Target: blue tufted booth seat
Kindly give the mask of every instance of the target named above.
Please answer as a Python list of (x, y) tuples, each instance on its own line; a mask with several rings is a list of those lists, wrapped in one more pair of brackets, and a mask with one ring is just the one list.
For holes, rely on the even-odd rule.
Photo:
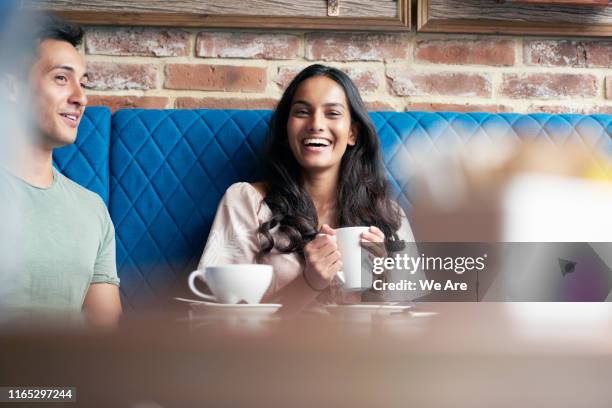
[[(196, 266), (202, 251), (220, 199), (226, 188), (236, 181), (255, 181), (261, 176), (259, 162), (267, 133), (271, 111), (243, 110), (121, 110), (112, 115), (107, 108), (93, 107), (87, 109), (79, 129), (77, 143), (54, 151), (54, 162), (57, 168), (72, 179), (100, 195), (107, 204), (116, 229), (117, 259), (123, 305), (127, 310), (162, 304), (186, 288), (186, 275)], [(509, 138), (519, 141), (526, 138), (547, 138), (556, 143), (561, 143), (569, 137), (578, 136), (588, 143), (612, 152), (612, 115), (487, 114), (475, 113), (372, 112), (371, 116), (382, 142), (385, 165), (398, 201), (406, 210), (410, 210), (410, 198), (406, 192), (410, 180), (404, 172), (411, 153), (406, 151), (406, 141), (418, 139), (430, 144), (433, 148), (451, 138), (464, 140), (477, 136)]]

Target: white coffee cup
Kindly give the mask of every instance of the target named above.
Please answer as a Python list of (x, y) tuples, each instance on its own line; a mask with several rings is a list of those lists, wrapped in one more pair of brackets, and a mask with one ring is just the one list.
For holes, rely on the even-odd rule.
[(369, 227), (361, 226), (357, 227), (346, 227), (336, 229), (336, 240), (339, 252), (340, 252), (343, 265), (342, 271), (338, 273), (338, 276), (343, 283), (343, 289), (349, 291), (357, 291), (371, 287), (372, 281), (371, 274), (366, 271), (362, 272), (362, 257), (365, 250), (361, 245), (361, 234), (369, 229)]
[[(211, 301), (229, 304), (234, 304), (244, 301), (250, 304), (255, 304), (259, 303), (271, 283), (273, 274), (273, 269), (272, 265), (259, 264), (228, 264), (230, 265), (210, 266), (203, 270), (197, 270), (192, 272), (189, 277), (188, 282), (190, 288), (193, 293), (202, 298)], [(198, 277), (207, 283), (214, 296), (202, 293), (195, 285), (195, 279)]]

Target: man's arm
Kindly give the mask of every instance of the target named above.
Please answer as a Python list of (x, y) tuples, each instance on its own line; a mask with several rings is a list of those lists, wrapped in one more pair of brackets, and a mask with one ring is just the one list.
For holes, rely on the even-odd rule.
[(103, 283), (92, 283), (89, 288), (86, 295), (83, 306), (83, 311), (88, 321), (92, 326), (106, 328), (113, 328), (117, 326), (122, 310), (118, 286), (113, 284)]

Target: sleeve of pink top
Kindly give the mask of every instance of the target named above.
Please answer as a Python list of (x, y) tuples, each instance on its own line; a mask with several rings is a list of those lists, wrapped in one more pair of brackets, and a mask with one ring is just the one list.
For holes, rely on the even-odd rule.
[(401, 222), (400, 227), (397, 233), (400, 240), (407, 242), (414, 242), (415, 240), (410, 226), (409, 221), (403, 209), (400, 208)]
[(228, 188), (219, 204), (215, 218), (210, 231), (206, 246), (197, 268), (202, 269), (208, 266), (216, 265), (246, 263), (256, 263), (255, 257), (259, 247), (257, 232), (259, 222), (257, 213), (261, 203), (261, 198), (251, 190), (248, 183), (236, 183)]

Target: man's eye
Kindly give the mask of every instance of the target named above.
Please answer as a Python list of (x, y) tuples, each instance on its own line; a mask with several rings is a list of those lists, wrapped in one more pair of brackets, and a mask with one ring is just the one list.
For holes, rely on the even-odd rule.
[(63, 75), (59, 75), (55, 76), (56, 81), (62, 83), (68, 82), (67, 81), (67, 77)]
[(88, 90), (92, 89), (92, 86), (90, 84), (86, 83), (82, 83), (80, 84), (81, 88)]

